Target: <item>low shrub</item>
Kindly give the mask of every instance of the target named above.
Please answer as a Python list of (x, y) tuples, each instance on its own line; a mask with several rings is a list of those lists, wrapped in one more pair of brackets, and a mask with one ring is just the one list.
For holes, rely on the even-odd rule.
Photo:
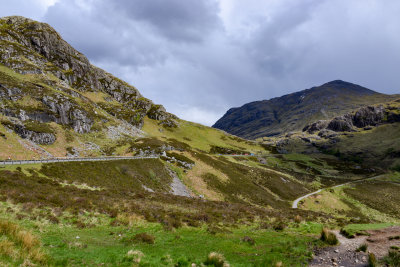
[(176, 262), (175, 267), (189, 267), (190, 265), (190, 261), (185, 257), (181, 257), (177, 260), (177, 264)]
[(294, 222), (298, 224), (302, 222), (302, 217), (300, 215), (296, 215), (294, 219)]
[(173, 152), (169, 152), (169, 151), (166, 153), (168, 157), (173, 157), (177, 160), (185, 162), (191, 164), (195, 164), (195, 162), (187, 157), (183, 155)]
[(252, 238), (248, 236), (244, 236), (241, 240), (243, 242), (247, 243), (251, 245), (254, 245), (255, 244), (255, 240)]
[(136, 234), (133, 238), (136, 242), (138, 242), (150, 244), (154, 244), (155, 242), (155, 237), (153, 235), (146, 233), (138, 233), (140, 234)]
[(337, 245), (339, 242), (335, 234), (329, 231), (328, 229), (324, 228), (323, 228), (321, 232), (321, 235), (320, 240), (324, 242), (329, 245)]
[(277, 231), (282, 231), (287, 227), (285, 223), (281, 221), (280, 221), (276, 223), (275, 224), (273, 227), (274, 230)]

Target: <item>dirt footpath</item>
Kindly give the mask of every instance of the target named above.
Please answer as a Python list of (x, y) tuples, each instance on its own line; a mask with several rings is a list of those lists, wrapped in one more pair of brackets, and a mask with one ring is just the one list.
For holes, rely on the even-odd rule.
[[(367, 230), (368, 236), (356, 236), (355, 238), (349, 239), (340, 234), (339, 231), (333, 231), (339, 239), (340, 245), (333, 247), (329, 247), (318, 250), (314, 252), (315, 256), (309, 266), (313, 267), (330, 266), (357, 267), (363, 267), (368, 266), (368, 252), (374, 253), (377, 258), (379, 259), (385, 256), (388, 252), (391, 246), (395, 246), (400, 247), (400, 240), (393, 238), (400, 236), (400, 226), (396, 226), (380, 230)], [(356, 252), (357, 248), (366, 243), (368, 246), (367, 252)]]

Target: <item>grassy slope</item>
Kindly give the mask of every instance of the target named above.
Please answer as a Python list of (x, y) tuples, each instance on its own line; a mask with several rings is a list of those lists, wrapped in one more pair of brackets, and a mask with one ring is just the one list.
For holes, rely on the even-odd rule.
[(156, 121), (146, 118), (143, 130), (145, 132), (151, 136), (159, 138), (163, 140), (170, 138), (176, 139), (189, 145), (193, 148), (207, 152), (211, 150), (211, 146), (221, 146), (236, 149), (252, 152), (265, 152), (264, 148), (253, 142), (249, 141), (227, 134), (222, 131), (196, 123), (180, 120), (178, 128), (165, 129), (159, 126)]
[[(387, 124), (376, 127), (371, 130), (356, 132), (350, 136), (343, 136), (335, 145), (335, 149), (346, 154), (352, 154), (363, 153), (368, 163), (371, 162), (376, 162), (377, 158), (382, 160), (392, 151), (397, 151), (400, 146), (400, 123), (395, 123), (393, 124)], [(393, 167), (399, 165), (400, 167), (400, 159), (395, 159), (385, 159), (385, 162), (380, 163), (391, 164)], [(390, 163), (386, 163), (387, 160)]]
[[(165, 192), (170, 179), (160, 160), (144, 160), (142, 161), (120, 161), (105, 163), (95, 162), (10, 166), (0, 169), (1, 194), (2, 198), (0, 213), (13, 221), (17, 220), (40, 236), (51, 265), (79, 266), (104, 263), (108, 266), (130, 266), (133, 260), (126, 255), (129, 250), (140, 250), (144, 255), (142, 261), (143, 266), (159, 266), (166, 261), (166, 266), (172, 266), (178, 262), (199, 263), (204, 261), (209, 252), (216, 251), (222, 253), (233, 266), (249, 266), (249, 261), (254, 261), (254, 266), (266, 266), (281, 261), (290, 266), (302, 266), (310, 256), (314, 237), (307, 234), (316, 234), (321, 226), (310, 224), (302, 224), (299, 229), (293, 226), (283, 232), (277, 232), (272, 229), (279, 219), (288, 224), (298, 213), (310, 222), (313, 215), (289, 210), (283, 214), (279, 211), (253, 207), (246, 204), (233, 204), (181, 198), (163, 194), (150, 194), (141, 189), (141, 184), (160, 192)], [(156, 240), (154, 245), (139, 243), (124, 243), (121, 239), (141, 232), (146, 232), (155, 236)], [(240, 240), (245, 236), (249, 236), (256, 241), (256, 246)], [(216, 164), (217, 159), (208, 159)], [(148, 223), (155, 220), (161, 223)], [(226, 160), (219, 159), (223, 164)], [(151, 175), (150, 170), (156, 175)]]
[(306, 199), (301, 203), (301, 208), (308, 210), (319, 211), (323, 211), (336, 217), (341, 218), (353, 218), (355, 222), (373, 222), (400, 223), (400, 212), (398, 204), (400, 200), (398, 194), (399, 186), (398, 181), (399, 173), (382, 175), (379, 179), (356, 183), (353, 185), (332, 189)]

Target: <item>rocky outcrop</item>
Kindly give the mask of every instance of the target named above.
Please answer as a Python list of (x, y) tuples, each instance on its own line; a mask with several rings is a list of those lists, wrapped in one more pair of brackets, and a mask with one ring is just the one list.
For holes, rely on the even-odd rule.
[(150, 109), (147, 114), (148, 114), (148, 117), (155, 120), (160, 120), (160, 121), (164, 120), (168, 118), (168, 114), (163, 106), (159, 105), (152, 105)]
[(0, 99), (7, 99), (12, 101), (16, 101), (21, 98), (21, 96), (22, 90), (19, 88), (8, 88), (1, 84), (0, 85)]
[[(0, 63), (21, 74), (40, 74), (43, 79), (39, 82), (27, 80), (24, 84), (11, 85), (6, 83), (0, 85), (0, 97), (15, 102), (19, 100), (25, 95), (30, 95), (44, 104), (40, 109), (36, 110), (32, 107), (28, 109), (12, 104), (5, 108), (17, 118), (24, 120), (36, 120), (42, 122), (53, 121), (63, 125), (70, 125), (77, 133), (86, 133), (90, 131), (93, 124), (97, 117), (93, 115), (92, 111), (97, 104), (93, 103), (82, 95), (87, 92), (96, 92), (108, 94), (112, 104), (105, 111), (118, 119), (123, 120), (140, 129), (143, 125), (145, 115), (159, 121), (166, 121), (168, 125), (177, 125), (172, 122), (177, 118), (166, 112), (162, 105), (154, 105), (152, 101), (143, 97), (135, 87), (92, 65), (87, 58), (62, 39), (56, 31), (46, 23), (42, 23), (22, 17), (14, 16), (11, 17), (0, 18)], [(80, 100), (86, 102), (84, 108)], [(55, 95), (54, 91), (63, 92)]]
[(365, 130), (369, 130), (378, 125), (385, 123), (391, 123), (400, 122), (400, 106), (394, 102), (390, 102), (385, 105), (369, 106), (363, 107), (357, 110), (353, 113), (349, 113), (342, 116), (336, 117), (330, 121), (318, 121), (310, 124), (304, 127), (303, 131), (312, 134), (319, 132), (318, 135), (322, 137), (329, 138), (335, 136), (332, 132), (346, 132), (357, 131), (357, 129), (361, 128)]
[(54, 121), (60, 124), (67, 125), (71, 125), (76, 133), (85, 133), (89, 132), (93, 124), (93, 120), (88, 116), (87, 112), (80, 109), (61, 95), (57, 95), (56, 97), (47, 96), (43, 98), (43, 103), (55, 114)]
[(39, 132), (33, 131), (26, 128), (22, 125), (15, 125), (14, 130), (20, 137), (24, 139), (28, 139), (33, 142), (37, 144), (49, 145), (52, 144), (56, 141), (56, 137), (53, 133), (49, 133)]
[(345, 115), (343, 116), (337, 117), (330, 121), (326, 128), (333, 131), (337, 132), (352, 131), (353, 129), (353, 121), (351, 116), (349, 115)]
[(361, 128), (368, 126), (375, 126), (383, 121), (384, 117), (384, 110), (383, 106), (373, 107), (375, 106), (367, 106), (369, 107), (364, 107), (357, 110), (353, 117), (353, 124), (358, 127)]
[(329, 122), (330, 121), (324, 120), (319, 120), (315, 122), (310, 124), (303, 128), (303, 131), (305, 131), (311, 134), (315, 133), (316, 132), (326, 128), (328, 126)]

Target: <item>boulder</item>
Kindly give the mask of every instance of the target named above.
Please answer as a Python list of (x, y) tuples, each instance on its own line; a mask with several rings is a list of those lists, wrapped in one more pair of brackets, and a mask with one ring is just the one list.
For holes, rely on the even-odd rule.
[(327, 128), (329, 121), (325, 120), (319, 120), (317, 121), (312, 123), (303, 128), (303, 131), (305, 131), (311, 134), (312, 134), (323, 129)]
[(353, 117), (353, 124), (358, 127), (361, 128), (368, 126), (375, 126), (383, 121), (384, 117), (384, 110), (383, 106), (373, 107), (375, 106), (369, 106), (358, 109)]
[(347, 115), (337, 117), (330, 121), (327, 127), (327, 129), (337, 132), (352, 131), (353, 131), (353, 123), (352, 118), (349, 114), (345, 114)]

